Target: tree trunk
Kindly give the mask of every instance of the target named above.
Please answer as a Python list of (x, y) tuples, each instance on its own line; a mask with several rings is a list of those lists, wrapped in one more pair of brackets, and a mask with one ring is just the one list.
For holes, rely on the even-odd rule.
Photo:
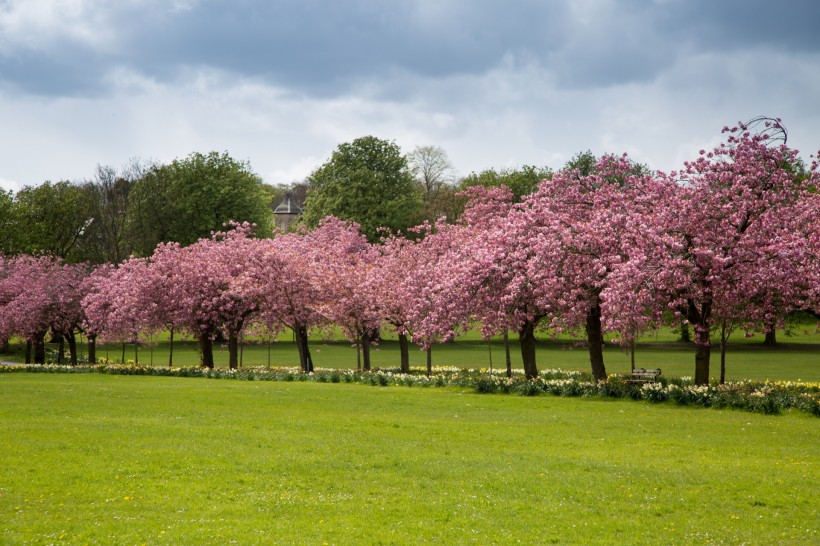
[(304, 373), (309, 373), (313, 371), (313, 364), (309, 350), (307, 328), (303, 325), (298, 325), (294, 330), (294, 334), (296, 338), (296, 342), (300, 360), (300, 367)]
[[(62, 365), (64, 360), (65, 338), (62, 334), (55, 334), (59, 339), (58, 343), (58, 347), (57, 364)], [(53, 336), (52, 339), (53, 341)]]
[(726, 325), (724, 321), (721, 326), (720, 367), (720, 384), (723, 385), (725, 384), (725, 367), (726, 345), (727, 338)]
[(538, 376), (538, 372), (536, 362), (536, 351), (534, 331), (536, 322), (526, 321), (519, 331), (519, 338), (525, 376), (529, 379), (533, 379)]
[(493, 369), (492, 350), (492, 346), (491, 339), (489, 338), (487, 339), (487, 343), (489, 362), (489, 369), (491, 373)]
[[(695, 342), (697, 346), (695, 360), (695, 385), (708, 385), (709, 381), (711, 348), (710, 344), (711, 324), (711, 311), (713, 302), (711, 294), (704, 296), (699, 309), (694, 300), (689, 300), (687, 306), (686, 318), (693, 328), (695, 332)], [(712, 288), (707, 284), (706, 288)]]
[(0, 336), (0, 354), (5, 354), (9, 353), (10, 348), (9, 343), (9, 338), (4, 337)]
[(631, 371), (635, 371), (635, 352), (636, 342), (634, 338), (634, 336), (630, 344), (630, 355)]
[(126, 349), (126, 343), (124, 342), (123, 341), (122, 346), (121, 363), (124, 364), (125, 364)]
[(400, 373), (409, 373), (409, 343), (408, 338), (406, 334), (400, 334), (398, 337), (399, 342), (400, 354)]
[(88, 334), (87, 342), (88, 352), (88, 362), (93, 365), (97, 363), (96, 350), (96, 334)]
[(75, 367), (78, 363), (77, 349), (77, 345), (75, 336), (74, 332), (72, 332), (66, 336), (65, 336), (68, 342), (70, 357), (70, 364)]
[(229, 360), (229, 369), (237, 369), (238, 365), (239, 341), (237, 333), (233, 331), (229, 331), (228, 334)]
[(776, 332), (774, 325), (771, 325), (769, 329), (765, 332), (765, 337), (763, 345), (767, 347), (774, 347), (777, 345)]
[(607, 377), (603, 356), (603, 338), (601, 322), (601, 309), (599, 305), (595, 305), (589, 309), (586, 319), (586, 329), (592, 373), (593, 377), (596, 382), (606, 381)]
[(426, 354), (426, 367), (427, 377), (430, 377), (432, 374), (432, 345), (431, 345), (427, 347)]
[(201, 367), (212, 369), (214, 368), (213, 346), (213, 342), (209, 334), (200, 334), (198, 340), (200, 348)]
[(45, 333), (35, 336), (32, 345), (33, 345), (34, 361), (35, 364), (45, 364)]
[(31, 364), (32, 350), (32, 344), (31, 340), (26, 340), (25, 360), (25, 364)]
[(169, 358), (168, 365), (170, 369), (173, 364), (173, 359), (174, 337), (174, 329), (170, 327), (169, 334)]
[(360, 343), (362, 351), (362, 356), (363, 370), (367, 372), (371, 371), (370, 344), (370, 337), (371, 335), (367, 329), (365, 329), (360, 338)]
[(691, 336), (689, 327), (688, 323), (685, 322), (681, 324), (680, 330), (680, 334), (679, 342), (691, 342)]
[(510, 349), (509, 338), (507, 329), (505, 329), (503, 333), (503, 337), (505, 349), (505, 354), (506, 374), (509, 379), (512, 375), (511, 356)]
[(704, 342), (698, 341), (696, 354), (695, 385), (708, 385), (709, 381), (710, 356), (711, 348), (708, 339)]

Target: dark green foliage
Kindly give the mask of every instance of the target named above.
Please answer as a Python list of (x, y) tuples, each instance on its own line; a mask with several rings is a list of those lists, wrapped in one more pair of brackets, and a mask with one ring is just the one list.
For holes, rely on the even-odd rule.
[(54, 183), (47, 181), (36, 187), (26, 186), (15, 195), (14, 202), (15, 252), (34, 254), (44, 252), (71, 261), (81, 260), (80, 241), (93, 220), (86, 207), (83, 190), (78, 186), (66, 181)]
[[(578, 179), (596, 174), (599, 161), (604, 158), (614, 158), (613, 154), (606, 154), (600, 158), (595, 156), (590, 150), (575, 154), (564, 166), (562, 171), (574, 172), (574, 178)], [(631, 170), (631, 174), (635, 176), (640, 176), (649, 174), (650, 170), (646, 165), (639, 163), (635, 163), (630, 160)], [(606, 178), (607, 182), (614, 184), (623, 185), (625, 180), (620, 176), (610, 176)]]
[(201, 238), (208, 237), (212, 231), (222, 230), (227, 221), (250, 222), (258, 225), (257, 233), (266, 234), (270, 231), (272, 214), (268, 202), (269, 198), (258, 176), (252, 172), (249, 163), (235, 160), (226, 153), (212, 152), (206, 155), (194, 152), (186, 158), (152, 168), (137, 181), (132, 191), (129, 219), (129, 232), (136, 252), (142, 255), (149, 255), (159, 242), (174, 241), (186, 246)]
[(14, 197), (13, 192), (0, 189), (0, 253), (5, 254), (11, 254), (16, 251), (17, 227), (17, 223), (14, 214)]
[(304, 207), (303, 220), (308, 227), (315, 227), (324, 218), (329, 215), (360, 224), (361, 230), (371, 242), (378, 241), (381, 235), (379, 228), (386, 228), (392, 231), (404, 230), (418, 223), (422, 213), (422, 200), (406, 161), (399, 148), (395, 143), (370, 136), (366, 136), (338, 146), (328, 161), (312, 173), (308, 179), (310, 186)]
[(552, 171), (547, 167), (540, 167), (528, 165), (514, 169), (503, 169), (499, 171), (492, 169), (485, 170), (478, 173), (472, 173), (460, 181), (460, 189), (476, 186), (491, 187), (508, 186), (515, 196), (519, 201), (523, 196), (534, 192), (541, 181), (552, 176)]

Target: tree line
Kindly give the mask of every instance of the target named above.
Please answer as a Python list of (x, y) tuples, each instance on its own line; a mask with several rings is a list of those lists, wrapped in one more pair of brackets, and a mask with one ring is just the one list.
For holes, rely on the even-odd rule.
[(187, 245), (218, 230), (230, 220), (257, 224), (259, 234), (269, 234), (274, 223), (273, 210), (288, 193), (304, 206), (303, 224), (314, 227), (328, 214), (358, 222), (371, 241), (377, 241), (383, 228), (398, 230), (443, 217), (458, 219), (466, 201), (458, 193), (467, 186), (507, 184), (521, 195), (531, 192), (551, 170), (527, 166), (517, 169), (500, 170), (490, 169), (458, 179), (444, 149), (424, 145), (403, 156), (397, 144), (370, 136), (340, 145), (331, 158), (303, 181), (286, 184), (265, 184), (247, 162), (235, 160), (226, 153), (195, 153), (164, 165), (135, 159), (121, 169), (99, 165), (91, 178), (79, 181), (48, 181), (13, 192), (0, 190), (0, 252), (6, 255), (29, 254), (48, 254), (72, 263), (117, 264), (132, 255), (148, 257), (160, 243), (172, 241)]
[[(156, 332), (186, 333), (198, 339), (203, 366), (213, 367), (212, 343), (219, 335), (228, 339), (230, 367), (236, 367), (239, 339), (248, 332), (271, 336), (287, 328), (294, 332), (302, 371), (314, 369), (307, 336), (318, 328), (340, 327), (361, 352), (364, 369), (370, 369), (369, 348), (384, 327), (399, 334), (402, 370), (408, 370), (410, 341), (428, 350), (428, 372), (431, 345), (452, 340), (467, 328), (478, 327), (485, 336), (516, 332), (527, 377), (536, 377), (535, 332), (539, 330), (582, 332), (586, 338), (592, 374), (599, 382), (607, 379), (603, 350), (605, 331), (627, 344), (641, 333), (670, 320), (689, 323), (695, 332), (695, 383), (708, 383), (712, 343), (718, 341), (722, 350), (732, 330), (767, 331), (777, 327), (792, 309), (820, 309), (820, 208), (817, 164), (799, 170), (797, 152), (785, 146), (785, 131), (776, 119), (758, 127), (746, 125), (725, 129), (726, 141), (670, 174), (654, 173), (623, 156), (604, 156), (591, 162), (583, 153), (575, 163), (542, 179), (533, 192), (519, 194), (505, 184), (472, 185), (463, 192), (464, 205), (458, 221), (425, 222), (409, 229), (370, 232), (370, 227), (331, 215), (307, 220), (298, 230), (266, 237), (269, 227), (243, 222), (201, 238), (159, 243), (150, 254), (92, 268), (49, 255), (0, 258), (0, 340), (16, 335), (27, 339), (37, 361), (43, 361), (43, 340), (48, 332), (67, 338), (74, 361), (73, 335), (82, 331), (92, 344), (98, 339), (134, 342), (150, 340)], [(347, 157), (360, 141), (353, 141), (313, 174), (316, 190), (306, 200), (337, 206), (331, 198), (371, 168), (382, 181), (402, 158), (363, 166)], [(395, 145), (365, 138), (383, 160)], [(395, 197), (406, 209), (407, 195)], [(329, 166), (341, 161), (337, 176)], [(359, 210), (369, 218), (372, 209)]]

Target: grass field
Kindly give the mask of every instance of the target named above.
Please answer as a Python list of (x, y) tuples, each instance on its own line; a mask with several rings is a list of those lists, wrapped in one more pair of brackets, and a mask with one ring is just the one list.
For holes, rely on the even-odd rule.
[(0, 374), (0, 462), (0, 544), (377, 544), (462, 543), (615, 544), (814, 544), (820, 543), (820, 426), (816, 418), (794, 412), (780, 417), (614, 400), (479, 395), (451, 389), (383, 388), (343, 384), (245, 382), (105, 375), (50, 375)]

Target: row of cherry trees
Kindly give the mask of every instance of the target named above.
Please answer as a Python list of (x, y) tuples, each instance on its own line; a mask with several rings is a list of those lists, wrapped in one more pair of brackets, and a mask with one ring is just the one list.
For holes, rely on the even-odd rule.
[(75, 361), (74, 334), (83, 330), (90, 340), (139, 341), (162, 331), (184, 332), (198, 339), (204, 366), (213, 367), (213, 341), (219, 334), (228, 339), (230, 366), (237, 367), (239, 341), (245, 331), (273, 335), (287, 328), (294, 332), (302, 371), (313, 370), (307, 334), (317, 328), (339, 326), (361, 350), (363, 368), (370, 369), (369, 347), (384, 327), (398, 333), (403, 371), (409, 368), (409, 341), (428, 349), (433, 343), (450, 341), (470, 325), (478, 324), (485, 336), (517, 332), (526, 376), (536, 377), (535, 331), (584, 331), (594, 378), (607, 379), (602, 347), (605, 332), (615, 332), (626, 342), (672, 315), (693, 325), (697, 342), (695, 380), (700, 385), (709, 380), (710, 342), (720, 332), (721, 347), (731, 329), (764, 330), (774, 327), (791, 310), (820, 308), (820, 204), (817, 192), (817, 165), (804, 177), (796, 174), (797, 154), (780, 141), (781, 127), (773, 123), (756, 132), (745, 126), (726, 130), (726, 142), (672, 174), (649, 174), (624, 157), (605, 156), (590, 173), (563, 171), (542, 182), (537, 191), (517, 203), (508, 188), (473, 188), (461, 223), (422, 225), (405, 236), (388, 235), (378, 244), (370, 244), (355, 224), (328, 217), (315, 229), (255, 239), (246, 223), (184, 247), (175, 243), (159, 244), (152, 256), (88, 271), (49, 257), (0, 258), (0, 340), (14, 334), (29, 339), (40, 362), (45, 333), (67, 338)]

